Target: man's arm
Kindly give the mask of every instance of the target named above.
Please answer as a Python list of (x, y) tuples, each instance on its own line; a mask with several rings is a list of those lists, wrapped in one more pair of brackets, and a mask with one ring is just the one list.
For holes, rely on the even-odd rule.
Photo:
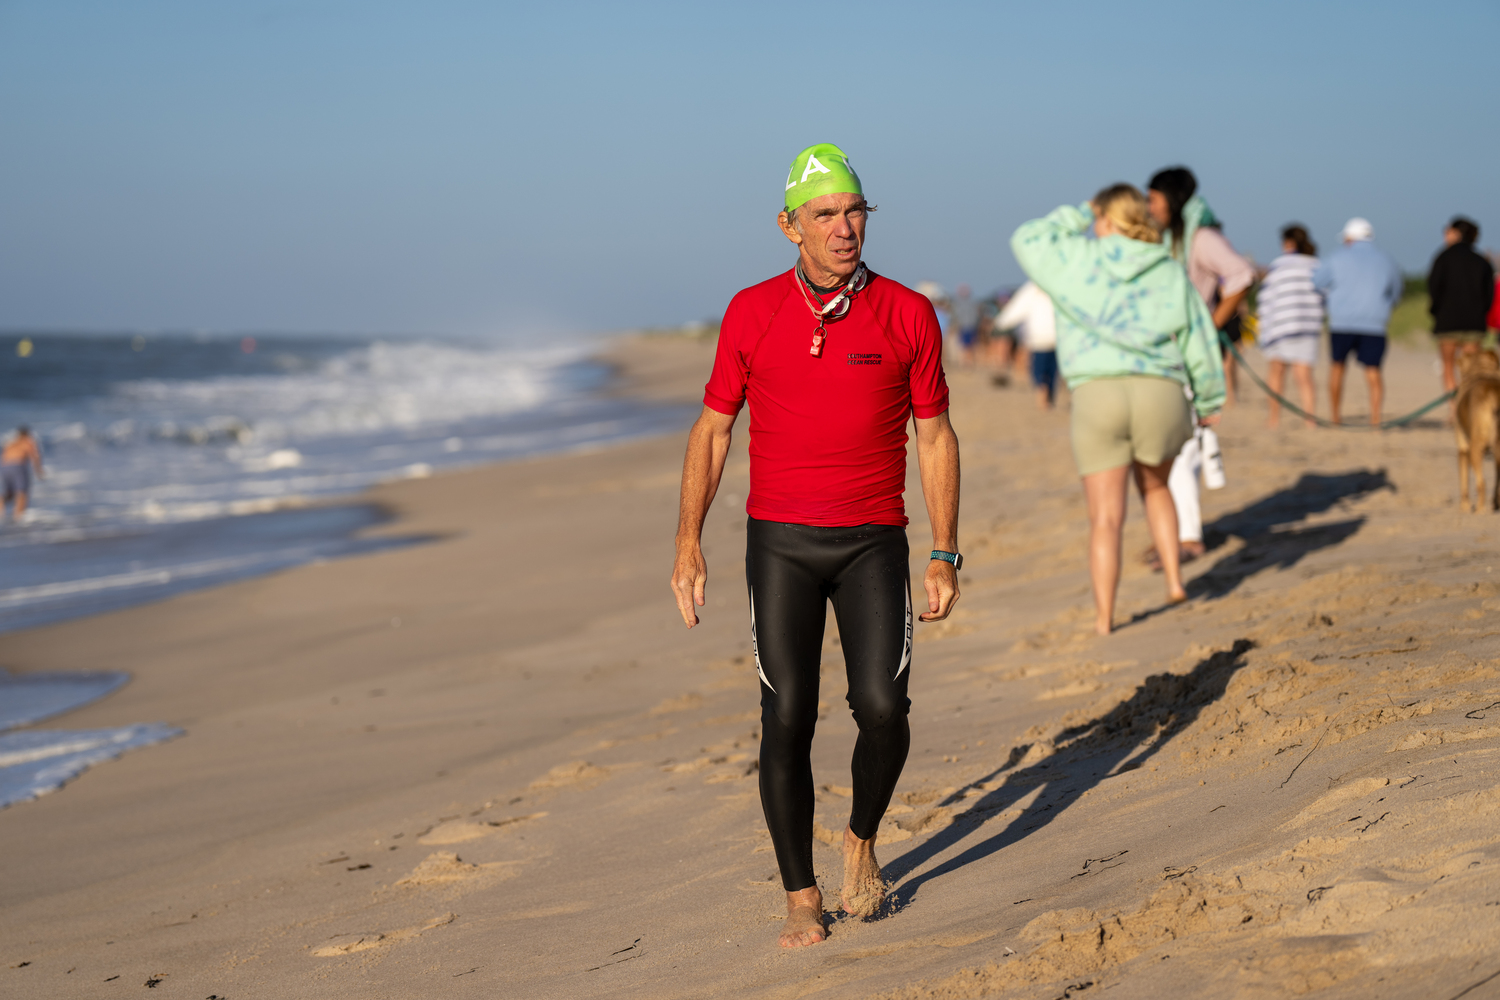
[[(933, 534), (933, 549), (957, 553), (957, 527), (960, 485), (960, 467), (958, 442), (947, 412), (929, 418), (915, 418), (917, 450), (922, 487)], [(918, 617), (925, 622), (939, 621), (947, 617), (959, 596), (957, 572), (953, 564), (940, 560), (930, 560), (923, 581), (928, 600), (929, 612)]]
[(1439, 311), (1444, 289), (1444, 262), (1440, 254), (1434, 261), (1430, 269), (1427, 281), (1429, 300), (1429, 313), (1435, 318)]
[(693, 605), (704, 606), (707, 569), (701, 550), (701, 529), (721, 478), (729, 447), (736, 415), (725, 414), (705, 406), (690, 432), (684, 463), (681, 488), (679, 524), (676, 537), (676, 555), (671, 584), (679, 609), (688, 629), (699, 623)]
[(1248, 294), (1249, 289), (1245, 288), (1221, 298), (1212, 315), (1215, 330), (1222, 330), (1229, 319), (1233, 317)]

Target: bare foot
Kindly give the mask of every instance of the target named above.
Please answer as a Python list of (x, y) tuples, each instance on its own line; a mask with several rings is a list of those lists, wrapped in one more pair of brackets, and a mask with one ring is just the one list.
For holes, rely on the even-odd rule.
[(1206, 552), (1205, 544), (1200, 540), (1179, 542), (1179, 564), (1185, 564), (1202, 557)]
[(786, 948), (804, 947), (821, 942), (826, 938), (821, 892), (816, 885), (805, 889), (787, 893), (787, 916), (779, 937), (780, 946)]
[(874, 853), (875, 839), (861, 840), (846, 826), (843, 845), (844, 877), (842, 889), (842, 909), (853, 915), (868, 918), (878, 913), (885, 899), (887, 886)]

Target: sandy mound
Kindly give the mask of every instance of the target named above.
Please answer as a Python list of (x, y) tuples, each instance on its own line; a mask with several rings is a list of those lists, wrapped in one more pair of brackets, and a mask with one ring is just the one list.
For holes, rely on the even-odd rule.
[(452, 913), (447, 913), (433, 918), (422, 924), (385, 933), (373, 932), (364, 932), (334, 936), (324, 945), (312, 950), (311, 954), (316, 957), (339, 957), (378, 948), (388, 947), (416, 937), (432, 929), (451, 923), (457, 916)]

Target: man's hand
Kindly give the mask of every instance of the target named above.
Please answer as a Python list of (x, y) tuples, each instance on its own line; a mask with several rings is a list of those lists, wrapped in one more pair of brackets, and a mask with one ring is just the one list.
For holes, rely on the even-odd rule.
[(707, 568), (700, 546), (695, 543), (678, 543), (671, 584), (680, 612), (687, 627), (691, 628), (700, 622), (693, 606), (705, 606)]
[(934, 559), (929, 562), (923, 581), (928, 600), (929, 613), (920, 615), (919, 620), (926, 622), (935, 622), (945, 619), (960, 596), (958, 588), (957, 572), (953, 564), (947, 561)]
[(730, 444), (735, 415), (719, 413), (706, 405), (690, 432), (684, 462), (678, 530), (676, 536), (676, 555), (670, 584), (687, 628), (693, 628), (699, 621), (693, 605), (701, 607), (705, 605), (706, 564), (701, 551), (701, 532), (708, 509), (717, 490)]

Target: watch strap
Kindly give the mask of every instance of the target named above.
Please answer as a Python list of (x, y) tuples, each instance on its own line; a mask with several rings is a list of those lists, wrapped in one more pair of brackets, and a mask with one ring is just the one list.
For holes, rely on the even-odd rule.
[(963, 560), (961, 554), (953, 552), (949, 552), (941, 550), (932, 550), (930, 557), (932, 559), (945, 561), (953, 564), (956, 570), (961, 569)]

